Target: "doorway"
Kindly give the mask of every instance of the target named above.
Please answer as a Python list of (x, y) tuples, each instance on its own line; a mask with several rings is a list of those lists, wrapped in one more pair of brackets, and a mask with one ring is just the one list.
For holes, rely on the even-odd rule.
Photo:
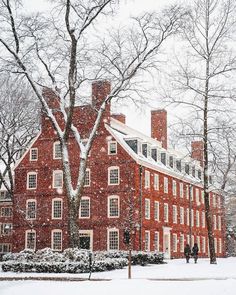
[(91, 230), (80, 230), (79, 233), (80, 249), (92, 250), (93, 242), (93, 231)]

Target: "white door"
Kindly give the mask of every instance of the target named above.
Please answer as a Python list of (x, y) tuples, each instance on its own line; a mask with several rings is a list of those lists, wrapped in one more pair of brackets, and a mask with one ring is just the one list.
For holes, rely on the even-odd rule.
[(163, 247), (164, 257), (167, 259), (171, 258), (170, 257), (170, 233), (164, 233), (163, 242)]

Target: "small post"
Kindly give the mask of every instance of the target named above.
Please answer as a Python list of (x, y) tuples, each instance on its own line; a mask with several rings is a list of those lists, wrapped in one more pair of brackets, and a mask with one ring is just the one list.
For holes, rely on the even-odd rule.
[(128, 252), (128, 279), (131, 279), (131, 246), (130, 231), (126, 228), (124, 231), (124, 242), (128, 247), (129, 251)]
[(128, 265), (128, 279), (131, 279), (131, 248), (129, 244), (129, 250)]
[(88, 280), (92, 279), (91, 278), (92, 270), (92, 252), (89, 252), (89, 276)]

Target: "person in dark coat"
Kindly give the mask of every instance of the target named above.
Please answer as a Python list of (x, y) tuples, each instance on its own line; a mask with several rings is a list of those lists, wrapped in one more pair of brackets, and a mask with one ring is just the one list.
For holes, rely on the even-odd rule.
[(198, 254), (199, 250), (197, 243), (194, 243), (194, 245), (192, 249), (192, 254), (194, 258), (194, 262), (197, 263), (198, 258)]
[(186, 259), (186, 263), (189, 263), (189, 261), (191, 253), (191, 249), (189, 245), (190, 244), (186, 244), (185, 248), (184, 249), (184, 254)]

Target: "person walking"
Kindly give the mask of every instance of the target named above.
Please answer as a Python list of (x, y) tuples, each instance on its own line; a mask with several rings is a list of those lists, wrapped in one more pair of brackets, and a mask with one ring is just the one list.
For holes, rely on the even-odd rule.
[(197, 263), (198, 258), (198, 254), (199, 250), (197, 243), (194, 243), (194, 245), (192, 249), (192, 254), (194, 258), (194, 262)]
[(191, 253), (191, 249), (189, 245), (190, 244), (186, 244), (185, 248), (184, 249), (184, 254), (186, 259), (186, 263), (189, 263), (189, 261)]

